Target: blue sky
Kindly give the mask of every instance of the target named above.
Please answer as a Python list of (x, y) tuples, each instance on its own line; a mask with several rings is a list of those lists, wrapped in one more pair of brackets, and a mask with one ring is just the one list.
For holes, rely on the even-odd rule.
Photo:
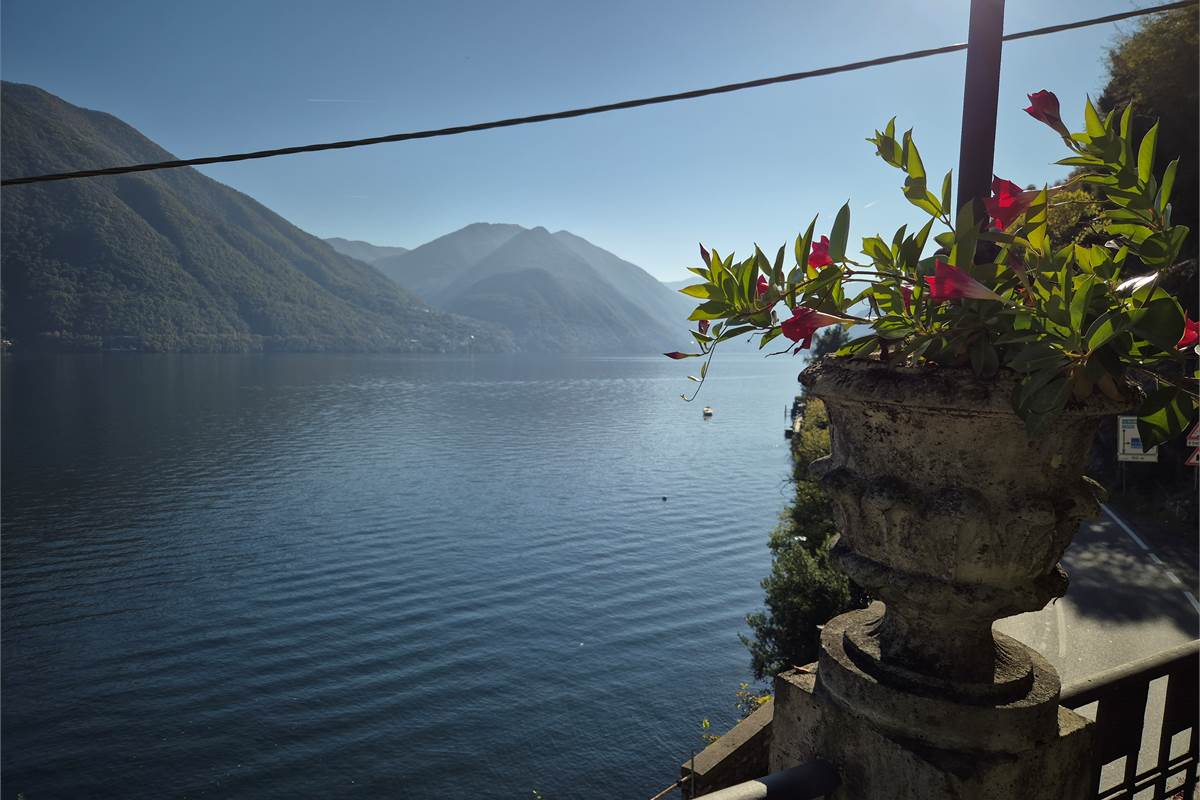
[[(5, 0), (0, 11), (0, 73), (7, 80), (36, 84), (72, 103), (114, 113), (181, 158), (350, 138), (529, 114), (755, 78), (966, 40), (967, 0), (900, 2), (536, 2), (323, 2), (295, 0), (69, 2), (54, 0)], [(697, 240), (743, 253), (756, 242), (772, 252), (818, 212), (826, 222), (848, 197), (855, 211), (853, 236), (886, 232), (921, 216), (899, 196), (900, 176), (876, 158), (864, 138), (893, 115), (914, 132), (931, 175), (956, 167), (965, 56), (953, 55), (670, 105), (455, 137), (204, 168), (204, 172), (252, 196), (311, 233), (412, 247), (477, 220), (571, 230), (669, 280), (697, 261)], [(1021, 184), (1056, 179), (1062, 142), (1022, 112), (1027, 92), (1049, 87), (1061, 97), (1069, 125), (1079, 118), (1085, 92), (1098, 93), (1105, 80), (1105, 50), (1128, 22), (1008, 44), (1003, 59), (996, 172)], [(1008, 0), (1005, 29), (1015, 31), (1154, 4), (1126, 0)]]

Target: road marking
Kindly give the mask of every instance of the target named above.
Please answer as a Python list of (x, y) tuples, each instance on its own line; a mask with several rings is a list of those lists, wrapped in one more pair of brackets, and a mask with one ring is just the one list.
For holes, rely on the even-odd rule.
[(1139, 546), (1146, 551), (1151, 550), (1146, 543), (1120, 518), (1105, 504), (1100, 504), (1104, 512)]
[[(1173, 572), (1166, 565), (1132, 529), (1132, 528), (1119, 517), (1105, 504), (1099, 504), (1103, 510), (1142, 550), (1146, 551), (1148, 557), (1170, 581), (1181, 587), (1186, 584)], [(1200, 604), (1195, 595), (1185, 589), (1182, 592), (1197, 613), (1200, 614)]]
[(1197, 613), (1200, 614), (1200, 601), (1197, 600), (1196, 596), (1189, 591), (1185, 590), (1183, 593), (1189, 601)]

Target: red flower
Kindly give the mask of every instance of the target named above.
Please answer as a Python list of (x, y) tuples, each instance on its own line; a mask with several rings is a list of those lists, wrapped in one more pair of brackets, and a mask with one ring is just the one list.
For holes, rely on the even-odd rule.
[(766, 277), (760, 275), (757, 284), (757, 297), (762, 298), (767, 292), (769, 288), (769, 283)]
[(1183, 334), (1176, 347), (1181, 350), (1191, 347), (1200, 341), (1200, 322), (1194, 321), (1185, 315), (1185, 322)]
[(664, 353), (665, 356), (672, 359), (678, 360), (690, 357), (689, 355), (681, 352), (675, 351), (674, 352)]
[(710, 266), (710, 257), (709, 252), (705, 249), (703, 245), (699, 245), (703, 263), (707, 266)]
[(829, 254), (829, 241), (827, 236), (822, 235), (818, 242), (814, 242), (811, 247), (811, 252), (808, 261), (808, 265), (816, 269), (831, 265), (834, 263)]
[(935, 276), (923, 278), (929, 287), (930, 297), (935, 303), (947, 300), (965, 298), (1001, 301), (1000, 297), (991, 290), (959, 269), (940, 260), (936, 261)]
[(1036, 196), (1036, 192), (1025, 192), (1018, 185), (995, 176), (991, 186), (992, 197), (983, 201), (985, 208), (992, 219), (992, 223), (996, 228), (1003, 230), (1007, 229), (1015, 219), (1025, 212)]
[(1060, 115), (1060, 108), (1059, 101), (1055, 94), (1044, 89), (1027, 96), (1031, 105), (1024, 110), (1034, 118), (1046, 124), (1051, 127), (1063, 136), (1069, 138), (1071, 134), (1062, 121)]
[(781, 324), (782, 334), (789, 339), (800, 344), (795, 350), (810, 348), (812, 336), (818, 328), (841, 322), (840, 318), (819, 312), (813, 309), (802, 307), (795, 307), (793, 311), (793, 316)]
[(908, 313), (911, 309), (911, 299), (913, 291), (912, 288), (906, 285), (900, 285), (899, 290), (902, 296), (905, 310)]
[(698, 321), (698, 330), (702, 335), (706, 335), (710, 327), (710, 321), (702, 319)]

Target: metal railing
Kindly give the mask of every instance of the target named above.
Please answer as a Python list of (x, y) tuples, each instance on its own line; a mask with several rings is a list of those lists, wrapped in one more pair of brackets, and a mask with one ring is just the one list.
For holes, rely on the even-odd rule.
[[(1194, 640), (1137, 662), (1100, 673), (1063, 689), (1060, 704), (1075, 711), (1095, 704), (1096, 737), (1092, 754), (1090, 795), (1098, 800), (1141, 800), (1147, 791), (1154, 800), (1166, 800), (1179, 794), (1190, 800), (1196, 790), (1200, 746), (1200, 640)], [(767, 800), (772, 797), (799, 800), (822, 797), (835, 790), (841, 781), (835, 768), (824, 761), (816, 761), (702, 795), (713, 800)], [(1145, 729), (1151, 683), (1166, 678), (1161, 720), (1156, 731)], [(1146, 736), (1157, 734), (1157, 760), (1148, 769), (1138, 772), (1140, 753), (1148, 743)], [(687, 798), (693, 796), (690, 778), (696, 777), (694, 758), (691, 771), (657, 797), (679, 787)], [(1107, 768), (1124, 758), (1117, 783), (1100, 788)], [(1171, 757), (1172, 745), (1179, 733), (1189, 735), (1183, 752)], [(765, 729), (771, 724), (766, 716), (758, 725)], [(755, 714), (764, 715), (772, 710), (766, 706)]]
[[(1191, 798), (1197, 784), (1197, 774), (1200, 702), (1200, 640), (1195, 640), (1134, 663), (1098, 674), (1088, 679), (1064, 688), (1060, 704), (1075, 711), (1096, 702), (1096, 738), (1093, 754), (1091, 795), (1101, 800), (1126, 800), (1152, 789), (1154, 800), (1171, 797), (1181, 790), (1185, 798)], [(1151, 767), (1139, 773), (1138, 762), (1146, 736), (1156, 732), (1144, 730), (1151, 682), (1165, 677), (1167, 681), (1161, 724), (1158, 731), (1157, 759)], [(1125, 758), (1120, 781), (1114, 785), (1101, 788), (1101, 779), (1106, 766)], [(1177, 735), (1190, 730), (1187, 746), (1184, 753), (1171, 757), (1172, 743)], [(1183, 775), (1181, 785), (1171, 779)]]
[(815, 800), (822, 798), (836, 790), (840, 784), (840, 777), (834, 767), (823, 761), (810, 762), (707, 794), (703, 796), (706, 800)]

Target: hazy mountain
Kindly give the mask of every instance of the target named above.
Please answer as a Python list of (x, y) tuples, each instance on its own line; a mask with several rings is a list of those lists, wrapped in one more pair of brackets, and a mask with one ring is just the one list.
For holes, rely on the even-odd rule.
[[(473, 334), (475, 350), (511, 347), (507, 332), (433, 310), (367, 265), (337, 253), (330, 245), (304, 232), (250, 198), (189, 168), (10, 187), (3, 190), (0, 248), (4, 334), (19, 348), (194, 350), (397, 350), (446, 351), (464, 349)], [(114, 116), (73, 106), (34, 86), (6, 83), (0, 85), (3, 125), (0, 140), (0, 160), (5, 177), (173, 158), (169, 153)]]
[(348, 240), (337, 236), (323, 239), (339, 253), (355, 258), (366, 263), (373, 263), (383, 258), (408, 252), (408, 248), (396, 246), (381, 246), (358, 240)]
[(529, 350), (579, 352), (660, 352), (687, 346), (686, 317), (691, 307), (687, 299), (672, 292), (639, 267), (565, 230), (552, 234), (542, 227), (528, 229), (515, 225), (475, 223), (405, 253), (376, 261), (375, 267), (434, 306), (498, 324), (511, 330), (520, 348)]

